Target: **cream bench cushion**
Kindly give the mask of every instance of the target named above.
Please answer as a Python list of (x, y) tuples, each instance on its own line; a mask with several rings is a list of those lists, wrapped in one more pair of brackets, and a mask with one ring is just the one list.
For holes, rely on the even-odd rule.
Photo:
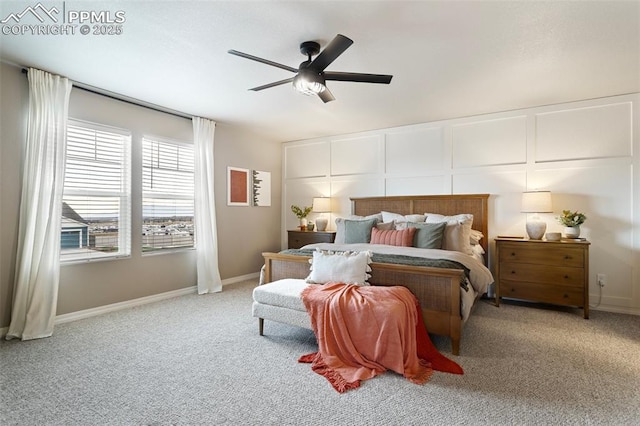
[(266, 284), (257, 286), (253, 291), (253, 298), (255, 302), (276, 306), (307, 312), (301, 298), (301, 292), (311, 284), (306, 283), (304, 279), (283, 279)]
[(263, 329), (264, 319), (280, 322), (305, 328), (312, 329), (310, 319), (301, 298), (301, 294), (304, 289), (310, 285), (316, 285), (307, 283), (302, 279), (282, 279), (273, 282), (257, 286), (253, 291), (253, 298), (252, 313), (253, 317), (259, 318), (259, 327), (260, 335), (263, 335)]

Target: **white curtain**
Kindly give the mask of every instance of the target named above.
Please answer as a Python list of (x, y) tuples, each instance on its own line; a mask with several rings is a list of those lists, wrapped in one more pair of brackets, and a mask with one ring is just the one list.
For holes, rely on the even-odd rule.
[(69, 97), (72, 85), (68, 79), (30, 68), (28, 72), (29, 88), (29, 109), (26, 145), (24, 151), (23, 173), (18, 236), (18, 245), (12, 314), (7, 339), (18, 338), (25, 340), (47, 337), (52, 335), (57, 302), (60, 265), (59, 259), (60, 249), (62, 199)]
[(197, 264), (197, 286), (199, 294), (222, 291), (222, 282), (219, 273), (215, 202), (214, 193), (214, 144), (215, 122), (199, 117), (193, 117), (193, 122), (195, 153), (195, 220)]

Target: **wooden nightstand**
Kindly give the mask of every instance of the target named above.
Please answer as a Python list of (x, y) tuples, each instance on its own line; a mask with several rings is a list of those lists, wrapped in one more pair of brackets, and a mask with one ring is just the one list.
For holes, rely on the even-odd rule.
[(333, 243), (335, 239), (336, 231), (310, 231), (288, 230), (288, 249), (297, 249), (305, 245), (315, 243)]
[(585, 240), (546, 241), (508, 238), (496, 238), (495, 293), (497, 307), (502, 297), (583, 308), (585, 320), (589, 318), (589, 271), (589, 242)]

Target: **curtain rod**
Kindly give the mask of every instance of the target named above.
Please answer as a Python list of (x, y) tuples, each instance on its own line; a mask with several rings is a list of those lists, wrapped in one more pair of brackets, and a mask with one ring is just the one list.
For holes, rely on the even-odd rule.
[[(132, 98), (116, 93), (102, 89), (83, 83), (82, 83), (69, 79), (74, 87), (84, 91), (103, 96), (108, 98), (153, 110), (182, 118), (185, 118), (191, 120), (192, 116), (188, 114), (163, 107)], [(28, 69), (22, 68), (22, 74), (28, 74)]]

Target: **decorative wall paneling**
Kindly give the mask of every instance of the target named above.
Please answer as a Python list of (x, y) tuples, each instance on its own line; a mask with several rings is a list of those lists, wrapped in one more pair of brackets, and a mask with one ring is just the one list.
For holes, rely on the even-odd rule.
[(384, 154), (382, 150), (384, 139), (384, 135), (370, 135), (356, 138), (335, 139), (331, 141), (331, 176), (377, 174), (383, 172), (384, 168)]
[(520, 213), (521, 191), (540, 189), (551, 190), (555, 213), (542, 215), (550, 231), (563, 231), (554, 218), (564, 209), (584, 211), (588, 217), (581, 233), (592, 242), (590, 261), (590, 292), (592, 306), (598, 302), (600, 290), (594, 277), (598, 272), (608, 275), (599, 309), (640, 314), (640, 179), (637, 171), (640, 167), (640, 117), (638, 110), (640, 94), (627, 95), (462, 118), (303, 141), (283, 143), (283, 247), (286, 242), (286, 230), (298, 223), (288, 208), (291, 203), (310, 205), (313, 196), (332, 196), (333, 210), (330, 227), (335, 230), (333, 218), (350, 214), (349, 197), (432, 194), (490, 193), (490, 239), (498, 235), (525, 235), (526, 214)]
[(632, 102), (622, 102), (572, 109), (567, 109), (544, 113), (536, 114), (536, 162), (605, 158), (610, 157), (630, 157), (632, 152)]
[(527, 129), (525, 116), (517, 116), (492, 120), (486, 120), (452, 126), (453, 167), (457, 169), (462, 168), (488, 166), (508, 164), (521, 164), (526, 163), (526, 153)]
[(288, 145), (283, 145), (283, 178), (284, 180), (314, 177), (323, 177), (328, 175), (330, 166), (329, 157), (330, 152), (328, 142), (324, 141), (318, 141), (304, 144)]

